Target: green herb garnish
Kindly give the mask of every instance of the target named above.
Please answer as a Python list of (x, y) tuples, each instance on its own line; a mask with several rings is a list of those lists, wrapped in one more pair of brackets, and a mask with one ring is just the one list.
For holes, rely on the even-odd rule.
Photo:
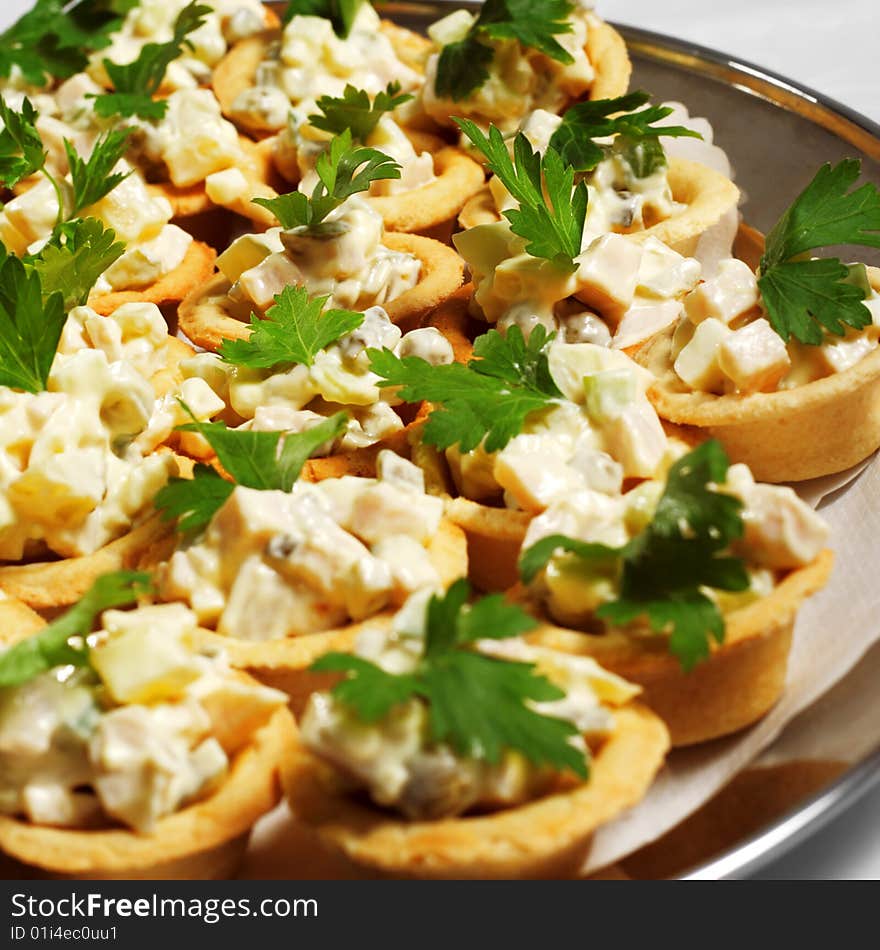
[(743, 591), (749, 588), (749, 577), (742, 559), (721, 554), (744, 533), (740, 500), (710, 487), (725, 482), (729, 461), (720, 443), (712, 439), (681, 458), (669, 471), (666, 487), (649, 526), (627, 544), (617, 548), (598, 543), (581, 542), (559, 534), (543, 538), (522, 554), (519, 567), (522, 580), (529, 584), (557, 553), (566, 552), (595, 569), (597, 575), (616, 571), (620, 581), (620, 598), (599, 607), (597, 616), (613, 624), (625, 624), (645, 615), (655, 633), (670, 631), (669, 648), (687, 670), (709, 656), (710, 638), (722, 644), (725, 630), (723, 617), (716, 603), (700, 589), (704, 587), (728, 591)]
[(290, 0), (282, 16), (282, 23), (287, 24), (296, 15), (320, 17), (331, 21), (334, 31), (340, 38), (345, 39), (350, 33), (358, 12), (365, 0)]
[(320, 113), (308, 116), (311, 126), (338, 136), (349, 129), (353, 139), (362, 143), (366, 141), (375, 129), (383, 115), (392, 112), (401, 105), (411, 100), (413, 96), (400, 93), (400, 83), (392, 82), (371, 100), (367, 92), (347, 83), (342, 97), (321, 96), (316, 103)]

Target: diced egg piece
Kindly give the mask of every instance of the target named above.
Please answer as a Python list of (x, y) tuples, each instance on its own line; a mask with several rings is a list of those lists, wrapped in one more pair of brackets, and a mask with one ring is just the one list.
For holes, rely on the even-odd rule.
[(218, 256), (216, 263), (218, 268), (231, 283), (235, 283), (244, 272), (258, 265), (271, 254), (283, 252), (284, 248), (280, 236), (280, 228), (273, 228), (263, 233), (245, 234), (234, 240), (224, 252)]
[(718, 362), (718, 351), (720, 346), (733, 332), (722, 321), (709, 317), (698, 324), (692, 338), (682, 349), (674, 363), (674, 371), (692, 390), (712, 392), (722, 390), (724, 383), (724, 374)]

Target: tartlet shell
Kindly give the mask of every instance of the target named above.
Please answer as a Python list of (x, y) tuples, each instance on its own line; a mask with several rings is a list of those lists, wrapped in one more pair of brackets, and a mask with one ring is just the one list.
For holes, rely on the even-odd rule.
[[(720, 439), (732, 462), (744, 462), (750, 467), (756, 479), (767, 482), (799, 481), (840, 472), (858, 464), (880, 447), (880, 347), (851, 368), (792, 389), (743, 395), (718, 395), (687, 391), (674, 372), (671, 356), (672, 327), (648, 341), (635, 355), (635, 359), (654, 373), (656, 380), (647, 393), (660, 416), (676, 424), (698, 428), (705, 436)], [(880, 269), (867, 268), (872, 286), (880, 291)]]
[[(161, 540), (171, 536), (171, 526), (155, 513), (141, 520), (125, 534), (91, 554), (48, 561), (17, 564), (5, 563), (0, 566), (0, 590), (37, 610), (52, 610), (73, 604), (83, 595), (101, 574), (118, 570), (135, 568), (146, 552)], [(158, 398), (171, 391), (182, 381), (178, 365), (180, 360), (192, 355), (192, 350), (179, 340), (169, 337), (167, 366), (153, 377), (152, 381)], [(192, 461), (176, 454), (181, 474), (191, 471)]]
[(39, 826), (8, 816), (0, 816), (0, 848), (15, 864), (13, 871), (17, 877), (23, 872), (45, 877), (87, 879), (224, 879), (233, 875), (243, 856), (252, 826), (264, 814), (272, 809), (280, 798), (278, 767), (284, 756), (292, 749), (296, 729), (288, 709), (280, 708), (254, 736), (250, 744), (234, 756), (228, 777), (211, 796), (159, 821), (153, 833), (145, 835), (122, 829), (77, 830)]
[(287, 799), (296, 818), (312, 829), (323, 842), (339, 850), (356, 863), (388, 876), (427, 879), (545, 878), (576, 875), (586, 854), (594, 830), (643, 798), (662, 762), (668, 746), (667, 732), (661, 721), (642, 705), (633, 703), (614, 711), (617, 728), (593, 758), (590, 781), (516, 807), (489, 814), (426, 822), (408, 822), (348, 796), (341, 776), (298, 743), (283, 765), (282, 778)]
[[(463, 263), (454, 251), (437, 241), (423, 236), (388, 232), (382, 239), (383, 245), (393, 250), (411, 254), (419, 259), (422, 266), (417, 284), (398, 298), (383, 305), (391, 320), (405, 330), (416, 328), (423, 319), (461, 286), (463, 279)], [(225, 339), (247, 339), (250, 334), (250, 326), (230, 314), (223, 303), (230, 285), (225, 276), (219, 273), (201, 287), (196, 288), (181, 302), (178, 313), (178, 326), (187, 338), (200, 347), (216, 352)]]
[[(822, 588), (829, 578), (833, 563), (832, 551), (824, 550), (813, 562), (786, 575), (768, 596), (725, 614), (726, 633), (724, 645), (713, 647), (710, 658), (685, 673), (677, 659), (666, 650), (667, 638), (661, 635), (632, 636), (618, 630), (594, 636), (546, 623), (526, 637), (531, 643), (593, 658), (604, 667), (643, 688), (640, 699), (663, 719), (669, 730), (673, 747), (691, 745), (734, 733), (760, 719), (778, 700), (784, 688), (788, 658), (796, 616), (804, 600)], [(522, 599), (527, 607), (533, 606), (520, 589), (512, 595)]]
[(138, 290), (122, 290), (90, 295), (88, 305), (100, 315), (108, 316), (121, 306), (128, 303), (151, 303), (161, 307), (177, 305), (191, 292), (205, 283), (213, 275), (216, 251), (204, 243), (194, 240), (190, 244), (182, 261), (175, 269), (151, 285)]
[[(727, 178), (709, 167), (693, 161), (673, 157), (669, 159), (668, 178), (674, 200), (686, 206), (682, 212), (641, 231), (631, 232), (626, 236), (640, 242), (653, 237), (685, 256), (693, 253), (701, 236), (721, 219), (739, 200), (739, 189)], [(499, 222), (501, 218), (487, 185), (466, 203), (459, 217), (459, 224), (466, 229), (483, 224)]]

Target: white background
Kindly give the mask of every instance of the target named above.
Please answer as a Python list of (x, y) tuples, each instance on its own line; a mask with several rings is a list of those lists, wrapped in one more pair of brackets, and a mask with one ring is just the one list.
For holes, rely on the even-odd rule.
[[(768, 0), (737, 0), (721, 9), (709, 0), (612, 0), (599, 0), (599, 12), (609, 19), (685, 38), (768, 68), (804, 84), (880, 121), (880, 76), (875, 50), (880, 29), (880, 4), (875, 0), (801, 0), (797, 3)], [(880, 879), (880, 788), (808, 842), (765, 870), (759, 877)], [(5, 26), (31, 5), (27, 0), (0, 0), (0, 28)]]

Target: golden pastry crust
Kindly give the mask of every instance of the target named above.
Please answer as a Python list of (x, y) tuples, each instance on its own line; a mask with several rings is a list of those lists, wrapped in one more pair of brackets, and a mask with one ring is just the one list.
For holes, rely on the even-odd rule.
[[(627, 236), (640, 242), (653, 237), (685, 256), (693, 253), (701, 236), (738, 203), (740, 191), (732, 182), (716, 171), (699, 163), (674, 157), (669, 159), (668, 178), (674, 200), (685, 206), (683, 210), (669, 218), (641, 231), (630, 232)], [(483, 224), (499, 222), (501, 218), (487, 185), (467, 203), (459, 216), (459, 224), (466, 229)]]
[(5, 631), (4, 639), (10, 639), (10, 631), (15, 631), (19, 639), (35, 633), (45, 625), (45, 621), (34, 611), (21, 601), (7, 596), (0, 599), (0, 631)]
[[(673, 747), (695, 744), (735, 732), (759, 720), (778, 700), (784, 688), (788, 657), (796, 615), (804, 600), (822, 588), (830, 577), (833, 561), (832, 551), (825, 550), (810, 564), (788, 574), (775, 588), (771, 594), (725, 615), (726, 633), (724, 645), (713, 647), (712, 656), (687, 674), (666, 648), (666, 638), (661, 635), (632, 636), (618, 630), (594, 636), (546, 623), (525, 637), (532, 643), (570, 653), (591, 656), (605, 668), (644, 688), (640, 699), (663, 719), (670, 732)], [(519, 589), (511, 594), (539, 614), (541, 612)]]
[[(869, 457), (880, 445), (880, 349), (876, 349), (850, 369), (794, 388), (764, 393), (720, 395), (689, 391), (674, 372), (671, 350), (673, 328), (669, 328), (647, 342), (635, 355), (635, 359), (654, 373), (656, 380), (647, 394), (661, 417), (677, 424), (699, 428), (706, 438), (719, 438), (732, 461), (747, 463), (757, 480), (768, 482), (799, 481), (844, 471)], [(880, 268), (867, 268), (873, 289), (880, 290)]]
[(633, 703), (615, 711), (616, 729), (593, 758), (590, 781), (545, 796), (526, 804), (489, 814), (435, 821), (409, 822), (347, 796), (342, 777), (298, 743), (284, 765), (282, 775), (285, 792), (294, 815), (318, 834), (322, 841), (342, 851), (348, 859), (389, 876), (427, 879), (544, 878), (576, 875), (586, 856), (594, 830), (642, 799), (663, 761), (669, 740), (662, 722), (643, 706)]
[(201, 286), (213, 275), (216, 250), (199, 241), (192, 240), (181, 263), (172, 271), (151, 285), (138, 290), (124, 290), (105, 293), (91, 293), (87, 304), (100, 315), (108, 316), (125, 303), (153, 303), (160, 307), (172, 306), (180, 303), (192, 290)]
[[(251, 126), (240, 117), (232, 118), (232, 105), (241, 93), (254, 86), (258, 65), (270, 58), (270, 46), (280, 40), (280, 30), (269, 30), (259, 34), (245, 38), (234, 45), (214, 69), (212, 76), (212, 86), (224, 116), (235, 122), (244, 132), (256, 139), (266, 138), (269, 133), (259, 127)], [(422, 73), (432, 45), (427, 39), (384, 19), (380, 26), (381, 32), (388, 37), (397, 56), (405, 65)]]
[[(463, 262), (453, 250), (435, 240), (418, 235), (387, 233), (382, 240), (383, 245), (392, 250), (411, 254), (419, 259), (422, 266), (417, 284), (397, 298), (382, 305), (393, 322), (407, 330), (417, 327), (430, 312), (434, 310), (463, 284)], [(230, 282), (221, 274), (217, 274), (203, 286), (195, 289), (181, 302), (178, 313), (178, 326), (187, 338), (204, 349), (217, 352), (224, 339), (247, 339), (250, 334), (249, 324), (232, 316), (226, 302)]]
[[(290, 696), (290, 705), (296, 714), (300, 713), (311, 693), (333, 684), (337, 678), (335, 674), (317, 674), (309, 672), (308, 667), (323, 654), (333, 650), (348, 652), (353, 650), (359, 633), (365, 626), (389, 623), (394, 611), (384, 611), (362, 621), (331, 630), (267, 641), (246, 640), (205, 632), (205, 638), (225, 651), (232, 665), (247, 672), (266, 685), (282, 690)], [(428, 552), (445, 588), (467, 574), (466, 545), (460, 529), (444, 520), (428, 546)], [(169, 556), (174, 546), (166, 541), (156, 546), (140, 566), (151, 568)]]
[[(0, 566), (0, 590), (37, 610), (51, 610), (72, 605), (83, 595), (100, 575), (118, 570), (135, 568), (148, 549), (171, 534), (168, 524), (162, 521), (158, 514), (153, 513), (142, 519), (125, 534), (89, 555), (19, 564), (6, 563)], [(158, 398), (175, 389), (182, 379), (179, 362), (194, 352), (181, 341), (169, 336), (166, 366), (151, 379)], [(192, 471), (192, 463), (190, 459), (175, 455), (182, 476)]]
[(589, 99), (594, 100), (616, 98), (625, 94), (629, 89), (632, 65), (624, 39), (612, 26), (591, 12), (587, 17), (588, 27), (588, 36), (586, 46), (587, 55), (595, 70), (596, 75), (589, 92)]
[(210, 796), (160, 820), (152, 834), (140, 834), (124, 829), (75, 830), (39, 826), (9, 816), (0, 816), (0, 850), (16, 861), (49, 877), (87, 879), (224, 879), (233, 875), (244, 854), (251, 828), (260, 817), (273, 808), (280, 798), (279, 764), (292, 750), (296, 730), (288, 709), (278, 709), (244, 749), (234, 756), (229, 774), (220, 787)]

